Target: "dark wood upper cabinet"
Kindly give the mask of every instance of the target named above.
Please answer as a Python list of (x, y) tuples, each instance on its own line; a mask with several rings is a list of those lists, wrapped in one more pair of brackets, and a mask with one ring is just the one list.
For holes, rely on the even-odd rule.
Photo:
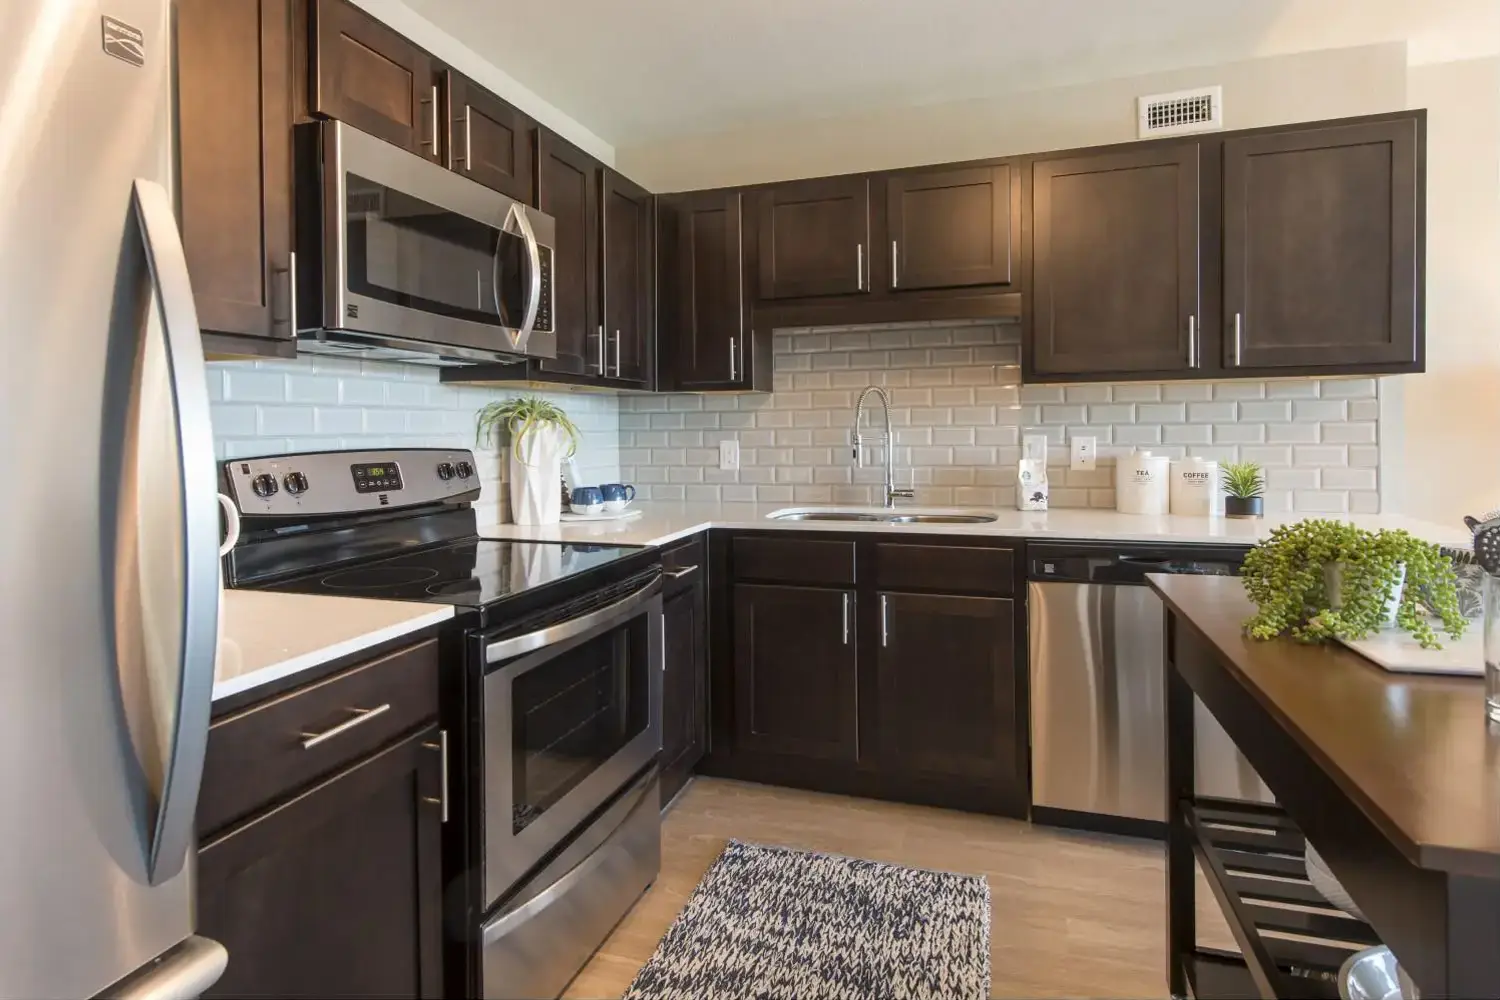
[(871, 248), (869, 179), (862, 175), (789, 182), (762, 190), (758, 193), (759, 296), (764, 299), (839, 295), (870, 291)]
[(543, 372), (579, 375), (604, 375), (603, 345), (598, 318), (598, 263), (599, 187), (598, 164), (591, 156), (545, 129), (536, 130), (538, 207), (556, 221), (556, 245), (554, 249), (554, 324), (556, 331), (556, 358), (537, 362)]
[(1223, 344), (1225, 368), (1315, 368), (1373, 364), (1386, 371), (1420, 367), (1423, 308), (1421, 292), (1421, 119), (1405, 116), (1391, 120), (1254, 134), (1225, 139), (1223, 173)]
[(672, 388), (692, 390), (770, 387), (754, 385), (754, 356), (747, 342), (749, 317), (743, 262), (743, 194), (738, 191), (708, 191), (659, 198), (660, 226), (659, 278), (661, 291), (660, 324), (665, 367), (670, 368)]
[(177, 113), (180, 139), (178, 172), (182, 236), (206, 350), (213, 354), (294, 354), (290, 274), (291, 239), (292, 0), (181, 0), (176, 7)]
[(601, 313), (605, 343), (605, 375), (632, 382), (648, 382), (651, 373), (652, 329), (654, 280), (654, 206), (652, 194), (609, 168), (603, 168), (600, 189), (601, 207)]
[(310, 106), (313, 113), (333, 118), (434, 161), (446, 163), (440, 72), (428, 53), (392, 29), (343, 0), (314, 0), (314, 72)]
[(854, 593), (798, 587), (739, 584), (732, 588), (735, 741), (737, 751), (851, 762), (859, 761), (857, 671)]
[(1016, 699), (1015, 603), (1009, 599), (884, 592), (879, 594), (880, 640), (877, 661), (879, 711), (874, 726), (883, 766), (907, 773), (972, 779), (981, 784), (1015, 785), (1026, 768), (1016, 758), (1016, 730), (1021, 724)]
[(449, 122), (448, 163), (451, 169), (525, 204), (533, 204), (535, 196), (533, 123), (518, 110), (460, 74), (448, 70), (446, 74)]
[(1013, 184), (1015, 171), (1010, 163), (997, 166), (895, 173), (886, 177), (889, 287), (896, 290), (932, 289), (981, 285), (1007, 285), (1013, 283), (1019, 228), (1018, 184)]
[(1026, 376), (1056, 376), (1183, 373), (1202, 368), (1199, 259), (1199, 148), (1195, 141), (1036, 161), (1033, 166), (1032, 281), (1023, 352)]
[(411, 737), (335, 775), (268, 812), (207, 840), (198, 851), (198, 931), (225, 945), (230, 954), (226, 971), (204, 996), (441, 997), (442, 979), (441, 766), (435, 728)]

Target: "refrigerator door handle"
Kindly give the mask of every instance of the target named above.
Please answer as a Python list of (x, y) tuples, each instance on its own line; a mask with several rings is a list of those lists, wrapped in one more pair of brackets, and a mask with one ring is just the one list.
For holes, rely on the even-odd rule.
[[(218, 503), (205, 368), (193, 294), (170, 196), (161, 184), (137, 178), (133, 191), (134, 211), (150, 276), (152, 301), (160, 316), (165, 352), (166, 405), (172, 406), (174, 455), (168, 456), (136, 438), (136, 469), (144, 484), (177, 481), (181, 487), (178, 507), (181, 529), (178, 567), (180, 604), (144, 592), (136, 608), (143, 638), (142, 659), (149, 674), (156, 753), (160, 754), (159, 776), (153, 780), (155, 815), (150, 834), (147, 875), (151, 885), (160, 885), (182, 872), (194, 833), (194, 819), (206, 747), (218, 637), (219, 572)], [(140, 523), (144, 522), (139, 495), (126, 496), (121, 501)], [(156, 402), (140, 394), (141, 407)], [(116, 603), (116, 619), (127, 610)], [(175, 647), (175, 662), (166, 654)]]

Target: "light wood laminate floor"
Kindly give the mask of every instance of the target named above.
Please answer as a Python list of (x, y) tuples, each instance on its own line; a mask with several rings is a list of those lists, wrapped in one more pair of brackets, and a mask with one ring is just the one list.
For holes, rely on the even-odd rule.
[[(1061, 831), (1000, 818), (699, 777), (664, 818), (662, 874), (573, 982), (564, 996), (575, 998), (618, 997), (634, 977), (729, 838), (827, 852), (922, 867), (986, 875), (991, 891), (992, 996), (1000, 997), (1165, 997), (1165, 888), (1162, 846), (1151, 842)], [(1221, 947), (1230, 941), (1209, 893), (1199, 892), (1200, 938)]]

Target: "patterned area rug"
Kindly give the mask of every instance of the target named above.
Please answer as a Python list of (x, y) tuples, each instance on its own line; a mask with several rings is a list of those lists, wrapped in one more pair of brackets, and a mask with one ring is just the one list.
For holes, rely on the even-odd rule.
[(625, 1000), (750, 1000), (757, 997), (794, 1000), (866, 1000), (870, 998), (984, 999), (990, 987), (988, 886), (982, 876), (938, 872), (858, 859), (731, 841), (703, 878), (686, 905), (625, 994)]

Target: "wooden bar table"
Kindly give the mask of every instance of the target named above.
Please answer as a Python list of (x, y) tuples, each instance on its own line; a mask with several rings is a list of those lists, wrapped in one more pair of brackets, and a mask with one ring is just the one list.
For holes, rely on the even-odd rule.
[[(1482, 679), (1389, 673), (1341, 646), (1250, 640), (1242, 626), (1255, 610), (1238, 579), (1227, 577), (1155, 576), (1147, 578), (1166, 603), (1166, 720), (1168, 749), (1167, 960), (1172, 996), (1337, 996), (1334, 971), (1353, 950), (1379, 941), (1389, 945), (1425, 997), (1500, 997), (1500, 730), (1485, 722)], [(1194, 797), (1193, 695), (1211, 711), (1278, 799), (1277, 807)], [(1196, 858), (1240, 946), (1239, 957), (1198, 947), (1193, 913)], [(1363, 922), (1331, 908), (1303, 877), (1304, 837), (1313, 844), (1362, 912)]]

